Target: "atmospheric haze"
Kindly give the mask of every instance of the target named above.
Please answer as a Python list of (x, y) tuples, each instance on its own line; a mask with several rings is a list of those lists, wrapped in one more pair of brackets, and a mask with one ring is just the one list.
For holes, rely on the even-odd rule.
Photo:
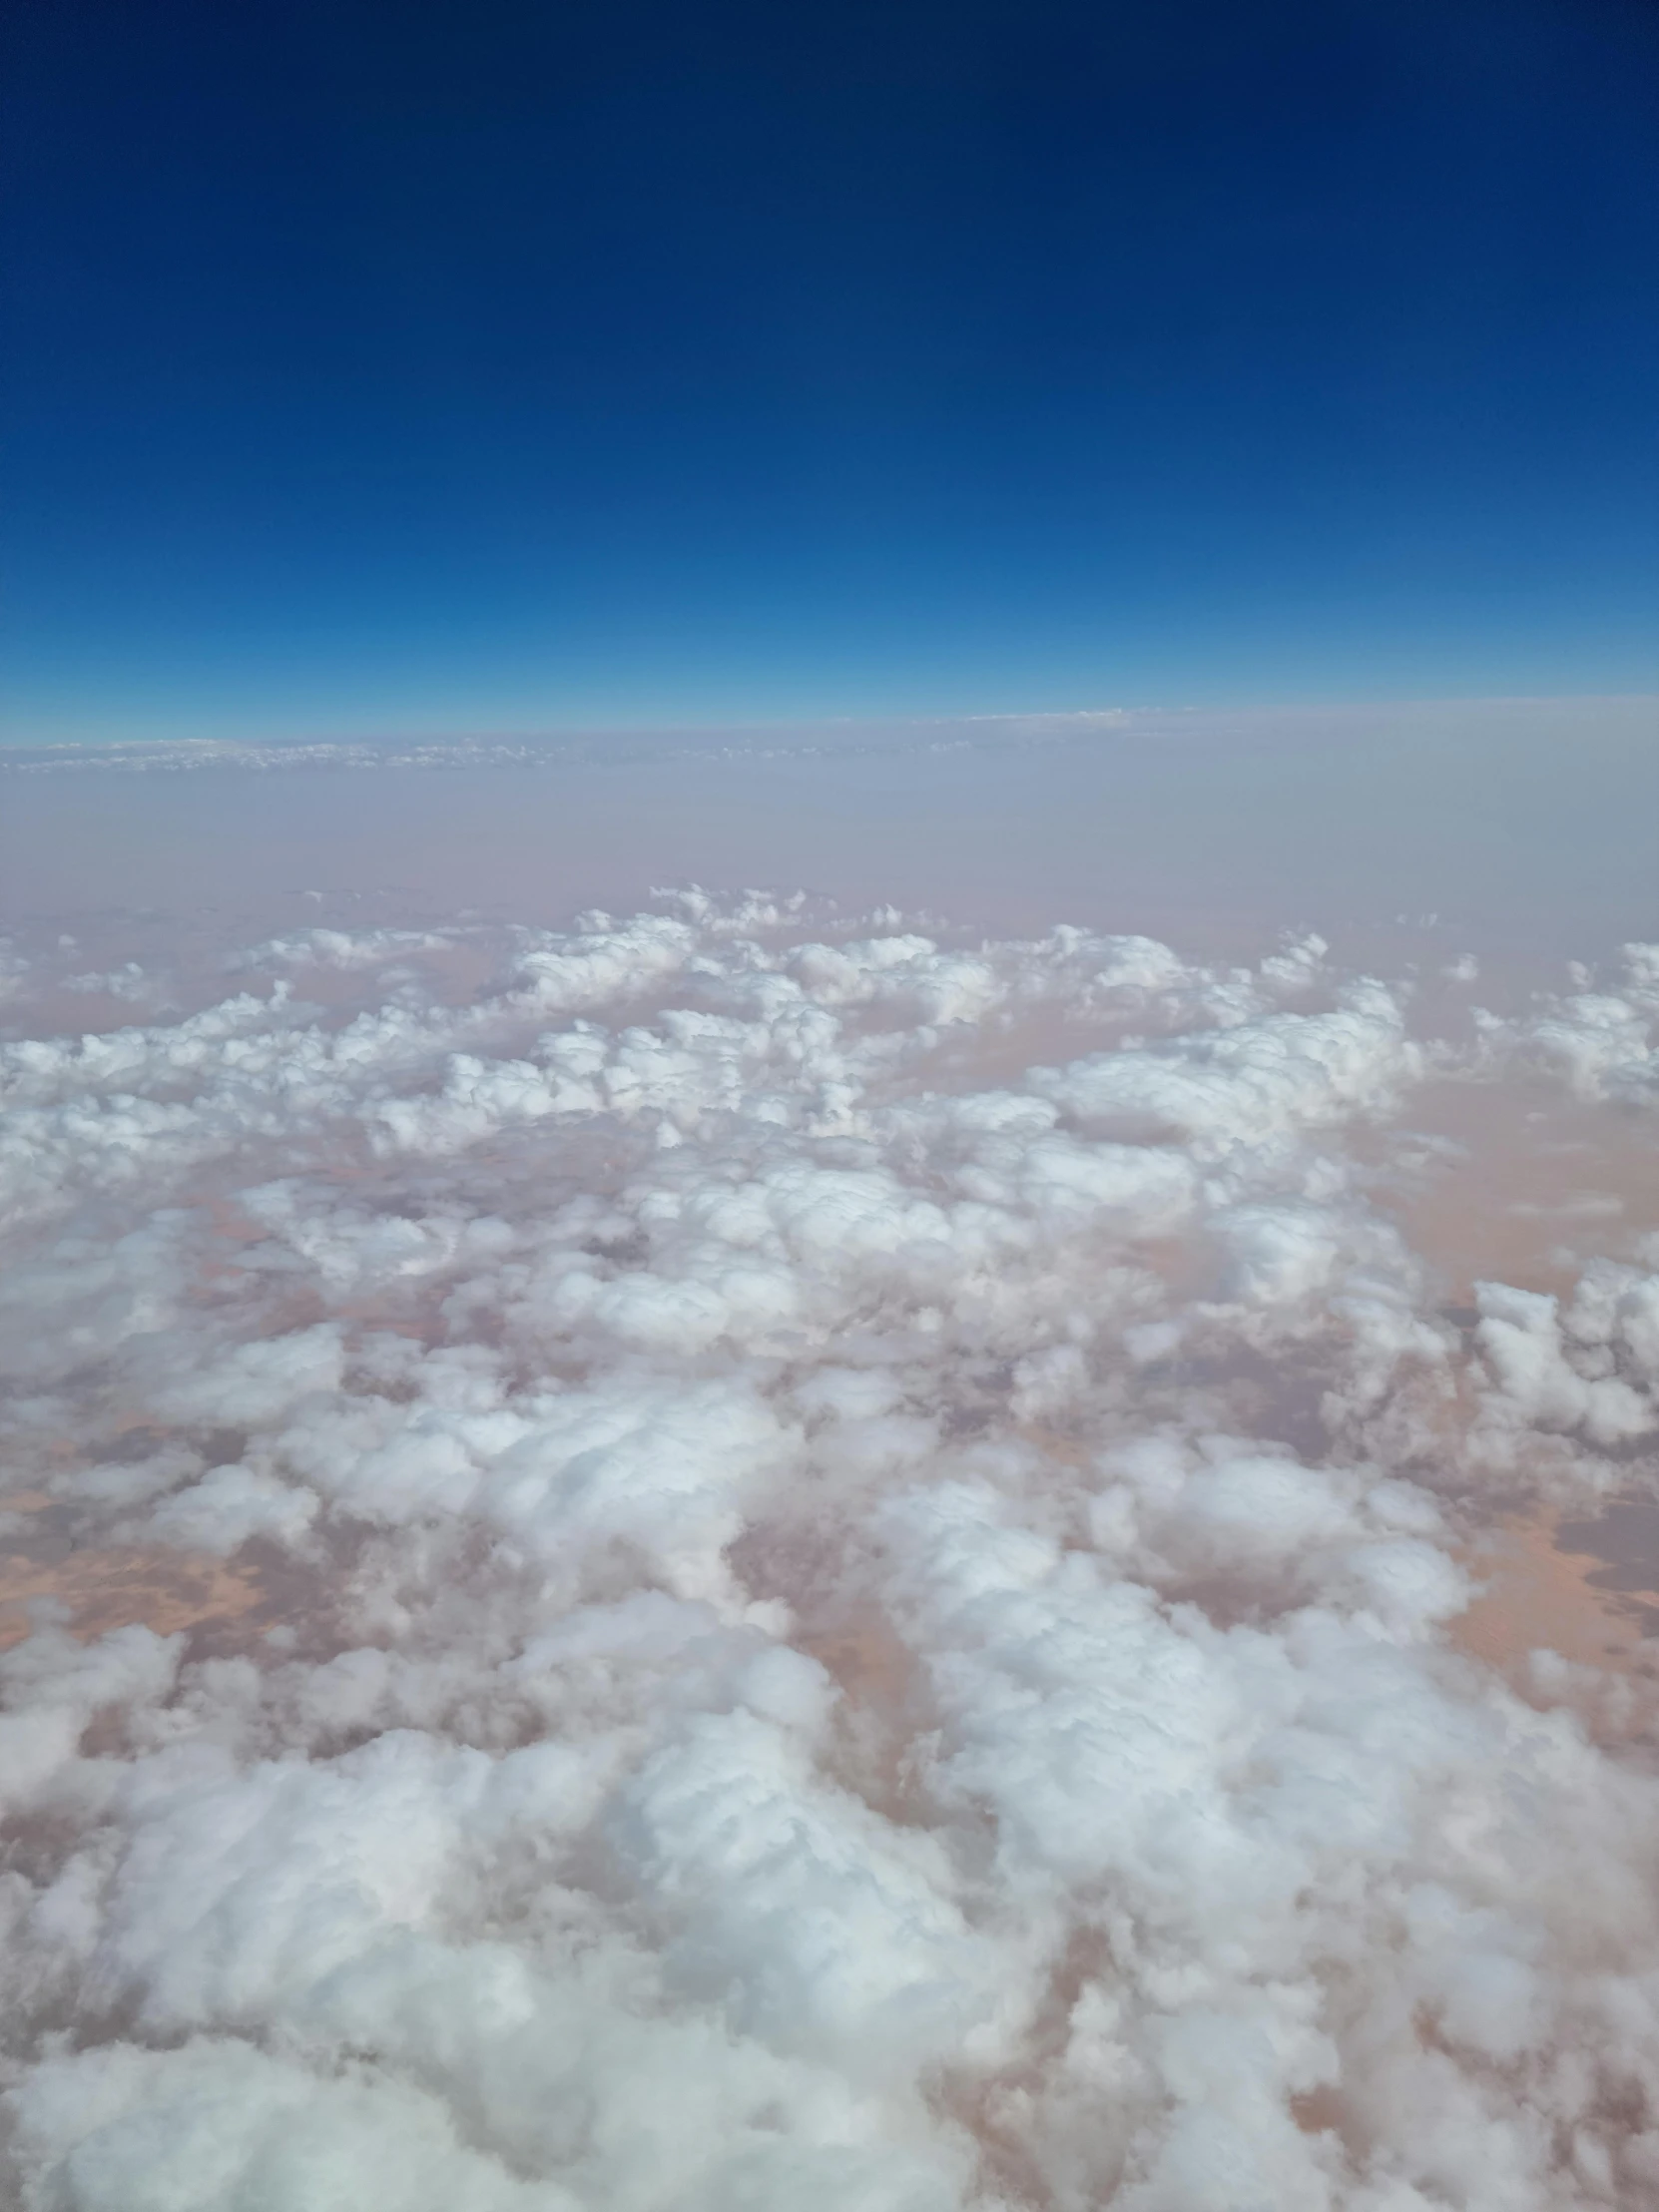
[(4, 774), (0, 1347), (4, 1426), (5, 2202), (69, 2212), (1530, 2212), (1659, 2204), (1659, 1244), (1651, 702), (1277, 722), (1109, 717), (640, 749), (630, 758), (190, 753), (18, 756)]

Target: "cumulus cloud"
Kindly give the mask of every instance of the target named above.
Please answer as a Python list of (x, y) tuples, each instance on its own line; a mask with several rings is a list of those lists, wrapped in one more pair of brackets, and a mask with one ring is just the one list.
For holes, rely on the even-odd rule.
[(1626, 947), (1616, 986), (1485, 1019), (1466, 1050), (1417, 1030), (1408, 988), (1343, 973), (1320, 938), (1288, 939), (1253, 967), (1204, 965), (1135, 935), (977, 940), (883, 912), (838, 922), (802, 899), (691, 893), (568, 929), (315, 930), (218, 954), (216, 996), (143, 1024), (0, 1044), (7, 1523), (111, 1590), (148, 1560), (205, 1561), (266, 1599), (174, 1630), (41, 1597), (0, 1662), (9, 2197), (30, 2212), (296, 2212), (371, 2201), (389, 2212), (987, 2212), (1525, 2211), (1646, 2201), (1659, 2179), (1659, 1788), (1565, 1708), (1457, 1652), (1471, 1519), (1492, 1496), (1597, 1497), (1649, 1470), (1659, 1378), (1659, 1255), (1633, 1239), (1560, 1290), (1485, 1280), (1465, 1316), (1386, 1210), (1389, 1131), (1433, 1084), (1528, 1080), (1583, 1105), (1637, 1096), (1659, 962)]
[[(1653, 1040), (1659, 1027), (1659, 946), (1631, 942), (1620, 948), (1614, 987), (1598, 991), (1582, 987), (1567, 995), (1539, 994), (1533, 1010), (1520, 1017), (1480, 1016), (1481, 1027), (1493, 1053), (1561, 1076), (1579, 1098), (1612, 1098), (1647, 1105), (1659, 1097), (1659, 1049)], [(1577, 968), (1573, 980), (1587, 986), (1592, 979), (1587, 970)]]

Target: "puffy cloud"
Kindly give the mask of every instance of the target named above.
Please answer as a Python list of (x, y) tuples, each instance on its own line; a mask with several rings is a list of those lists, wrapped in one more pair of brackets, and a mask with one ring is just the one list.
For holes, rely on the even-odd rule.
[[(1556, 1298), (1493, 1283), (1475, 1286), (1480, 1321), (1475, 1332), (1491, 1378), (1485, 1409), (1494, 1420), (1565, 1430), (1582, 1428), (1592, 1442), (1607, 1445), (1623, 1442), (1659, 1425), (1653, 1405), (1631, 1383), (1604, 1369), (1593, 1350), (1564, 1342)], [(1632, 1321), (1645, 1349), (1645, 1311), (1632, 1300), (1624, 1334)]]
[[(1655, 1428), (1659, 1279), (1639, 1242), (1585, 1266), (1568, 1294), (1487, 1282), (1461, 1335), (1444, 1284), (1389, 1217), (1384, 1126), (1430, 1076), (1495, 1082), (1520, 1058), (1588, 1101), (1633, 1095), (1659, 962), (1627, 947), (1616, 990), (1545, 1003), (1459, 1047), (1419, 1033), (1407, 990), (1342, 974), (1322, 939), (1287, 940), (1252, 968), (1205, 966), (1135, 935), (980, 940), (884, 911), (839, 922), (801, 899), (691, 893), (568, 929), (318, 929), (217, 954), (174, 1019), (2, 1045), (7, 1525), (45, 1586), (54, 1561), (229, 1560), (270, 1602), (169, 1637), (136, 1622), (74, 1637), (46, 1598), (0, 1663), (0, 1800), (17, 1850), (4, 1886), (9, 2197), (32, 2212), (292, 2212), (334, 2202), (491, 2212), (1497, 2212), (1642, 2200), (1659, 2165), (1640, 2115), (1659, 2094), (1654, 1782), (1635, 1760), (1595, 1745), (1534, 1667), (1524, 1700), (1447, 1640), (1470, 1589), (1459, 1545), (1483, 1488), (1591, 1496), (1628, 1481)], [(17, 963), (21, 1025), (51, 977)]]
[[(360, 2064), (327, 2077), (233, 2039), (196, 2038), (173, 2050), (141, 2050), (125, 2043), (47, 2060), (34, 2070), (15, 2102), (21, 2154), (36, 2173), (50, 2166), (54, 2199), (81, 2212), (217, 2212), (258, 2205), (284, 2212), (348, 2201), (393, 2204), (412, 2212), (553, 2212), (562, 2194), (522, 2178), (460, 2138), (443, 2106)], [(30, 2206), (49, 2201), (30, 2185)]]
[[(1598, 991), (1582, 988), (1564, 997), (1540, 994), (1534, 1011), (1521, 1018), (1478, 1017), (1489, 1048), (1500, 1056), (1559, 1075), (1579, 1098), (1615, 1098), (1649, 1104), (1659, 1093), (1659, 1050), (1652, 1041), (1659, 1018), (1659, 947), (1633, 942), (1621, 947), (1614, 988)], [(1574, 979), (1588, 985), (1592, 977), (1581, 969)]]
[(382, 927), (351, 931), (317, 926), (232, 953), (225, 961), (226, 973), (241, 973), (267, 968), (327, 968), (349, 970), (380, 967), (416, 954), (444, 950), (459, 940), (458, 930), (414, 930)]
[(1216, 1032), (1195, 1032), (1160, 1045), (1110, 1052), (1034, 1078), (1038, 1088), (1089, 1128), (1138, 1135), (1168, 1132), (1189, 1142), (1200, 1158), (1225, 1161), (1236, 1148), (1259, 1147), (1359, 1112), (1376, 1112), (1390, 1104), (1400, 1088), (1422, 1071), (1420, 1051), (1406, 1036), (1399, 1001), (1379, 983), (1349, 985), (1340, 1006), (1324, 1013), (1263, 1015)]
[(227, 1556), (255, 1537), (266, 1537), (288, 1546), (296, 1545), (318, 1510), (317, 1495), (304, 1488), (283, 1483), (256, 1469), (228, 1465), (213, 1469), (192, 1485), (164, 1501), (148, 1520), (151, 1534), (186, 1548)]

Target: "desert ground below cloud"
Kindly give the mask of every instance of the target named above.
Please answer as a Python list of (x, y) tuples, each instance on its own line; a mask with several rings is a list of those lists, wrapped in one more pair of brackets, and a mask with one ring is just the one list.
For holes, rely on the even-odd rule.
[[(1636, 710), (1402, 717), (1361, 791), (1330, 771), (1328, 726), (973, 730), (808, 750), (742, 744), (547, 764), (57, 765), (7, 771), (0, 1023), (0, 1802), (7, 1838), (4, 2193), (30, 2212), (291, 2212), (369, 2200), (391, 2212), (1021, 2211), (1525, 2212), (1659, 2203), (1659, 961)], [(1237, 747), (1272, 753), (1246, 809)]]

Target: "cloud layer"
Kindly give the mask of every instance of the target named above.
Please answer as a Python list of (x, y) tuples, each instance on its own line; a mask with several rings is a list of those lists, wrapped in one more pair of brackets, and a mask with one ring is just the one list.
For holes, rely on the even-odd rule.
[[(1465, 1313), (1401, 1234), (1388, 1194), (1408, 1173), (1456, 1174), (1410, 1122), (1433, 1086), (1533, 1086), (1542, 1111), (1651, 1111), (1659, 950), (1629, 946), (1608, 982), (1436, 1036), (1409, 986), (1339, 974), (1309, 937), (1248, 968), (1200, 966), (1143, 937), (960, 941), (887, 912), (835, 923), (798, 899), (688, 895), (569, 930), (316, 930), (226, 952), (221, 989), (179, 1005), (140, 968), (82, 978), (73, 953), (16, 952), (0, 1064), (0, 1353), (11, 1538), (112, 1577), (207, 1561), (246, 1601), (171, 1634), (38, 1599), (0, 1663), (10, 2197), (32, 2212), (1515, 2212), (1659, 2200), (1659, 1780), (1574, 1713), (1458, 1653), (1472, 1527), (1516, 1498), (1594, 1499), (1643, 1477), (1659, 1430), (1659, 1252), (1635, 1235), (1580, 1266), (1570, 1296), (1488, 1282)], [(150, 1013), (141, 1025), (59, 1035), (31, 1011), (91, 988)]]

